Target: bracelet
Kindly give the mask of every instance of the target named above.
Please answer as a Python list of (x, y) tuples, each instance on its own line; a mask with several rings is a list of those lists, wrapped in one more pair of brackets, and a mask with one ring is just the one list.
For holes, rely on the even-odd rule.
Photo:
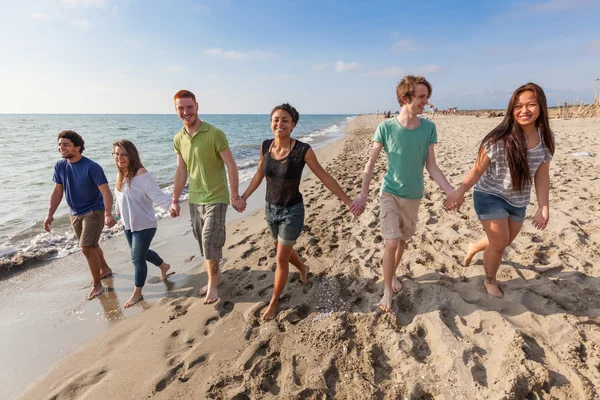
[(234, 198), (232, 199), (234, 200), (243, 199), (243, 197), (239, 195)]
[(177, 204), (180, 202), (177, 200), (173, 199), (171, 204)]

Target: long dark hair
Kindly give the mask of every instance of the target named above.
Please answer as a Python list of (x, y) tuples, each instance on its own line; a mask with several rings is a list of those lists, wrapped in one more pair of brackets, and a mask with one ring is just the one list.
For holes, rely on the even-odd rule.
[(520, 94), (526, 91), (532, 91), (536, 96), (540, 110), (540, 114), (535, 122), (536, 127), (540, 130), (541, 134), (542, 140), (553, 155), (556, 147), (555, 146), (549, 124), (548, 110), (546, 97), (544, 91), (539, 85), (530, 82), (521, 86), (515, 90), (510, 99), (505, 117), (499, 125), (486, 135), (481, 144), (479, 150), (479, 158), (483, 153), (484, 146), (502, 141), (504, 148), (505, 157), (510, 170), (512, 185), (513, 189), (521, 192), (527, 183), (531, 183), (531, 179), (527, 155), (527, 145), (524, 133), (520, 125), (515, 122), (513, 113)]
[(131, 180), (135, 176), (138, 170), (143, 167), (139, 155), (138, 151), (136, 147), (133, 143), (128, 140), (123, 139), (113, 143), (113, 148), (118, 147), (125, 151), (128, 156), (129, 163), (127, 168), (120, 168), (117, 163), (117, 159), (114, 160), (117, 165), (118, 173), (116, 185), (116, 189), (120, 192), (122, 188), (124, 182), (128, 182), (129, 185)]

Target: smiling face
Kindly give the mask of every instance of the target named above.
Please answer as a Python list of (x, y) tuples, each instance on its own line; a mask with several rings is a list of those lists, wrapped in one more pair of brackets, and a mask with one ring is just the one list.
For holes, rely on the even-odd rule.
[(520, 125), (524, 129), (528, 127), (535, 126), (537, 120), (540, 115), (540, 108), (538, 100), (534, 92), (530, 90), (520, 93), (518, 97), (512, 112), (516, 123)]
[(129, 161), (130, 162), (128, 153), (121, 147), (119, 146), (115, 146), (113, 152), (113, 154), (117, 167), (121, 169), (127, 169), (129, 165)]
[(407, 97), (403, 98), (404, 102), (403, 107), (407, 107), (410, 112), (414, 114), (422, 114), (426, 105), (428, 104), (429, 100), (429, 90), (426, 85), (419, 83), (415, 85), (415, 95), (410, 99)]
[(271, 128), (273, 133), (276, 137), (281, 139), (286, 138), (290, 136), (292, 131), (296, 125), (293, 121), (292, 117), (287, 111), (280, 109), (272, 113), (271, 119)]
[(179, 117), (182, 121), (186, 127), (190, 127), (194, 125), (194, 124), (198, 118), (198, 104), (191, 98), (179, 98), (175, 100), (175, 108)]
[(80, 156), (80, 146), (75, 146), (71, 140), (67, 138), (59, 138), (57, 146), (58, 146), (58, 150), (62, 157), (66, 159), (72, 159)]

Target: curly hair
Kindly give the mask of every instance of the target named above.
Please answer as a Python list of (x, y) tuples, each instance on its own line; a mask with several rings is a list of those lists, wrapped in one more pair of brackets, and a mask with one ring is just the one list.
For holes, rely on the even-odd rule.
[(79, 134), (72, 130), (64, 130), (58, 134), (57, 141), (61, 139), (62, 138), (68, 139), (73, 143), (75, 147), (80, 147), (79, 153), (83, 153), (83, 152), (85, 148), (84, 142), (85, 143), (83, 139)]
[(290, 114), (292, 118), (292, 122), (296, 125), (299, 120), (299, 116), (300, 118), (298, 111), (292, 106), (288, 103), (284, 103), (282, 104), (277, 106), (272, 109), (270, 116), (271, 118), (275, 112), (279, 110), (281, 110), (285, 111)]

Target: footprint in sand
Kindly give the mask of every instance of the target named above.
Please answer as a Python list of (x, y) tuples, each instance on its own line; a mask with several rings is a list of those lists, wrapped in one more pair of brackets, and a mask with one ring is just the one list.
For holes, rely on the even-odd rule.
[(206, 321), (205, 324), (204, 336), (208, 336), (212, 334), (214, 331), (214, 326), (213, 326), (219, 319), (219, 317), (217, 316), (213, 316)]

